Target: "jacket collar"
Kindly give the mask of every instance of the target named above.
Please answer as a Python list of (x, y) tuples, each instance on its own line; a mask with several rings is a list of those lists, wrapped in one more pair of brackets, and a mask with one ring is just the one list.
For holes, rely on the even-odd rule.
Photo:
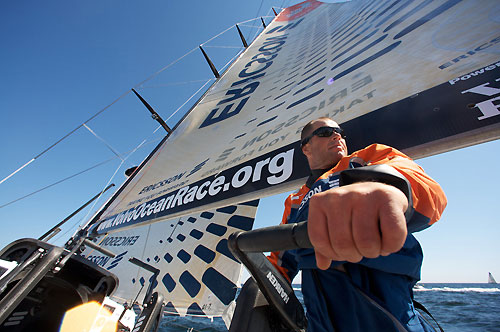
[(311, 170), (311, 173), (306, 182), (306, 187), (311, 188), (318, 178), (326, 172), (330, 170), (332, 168), (327, 168), (325, 169), (317, 169)]

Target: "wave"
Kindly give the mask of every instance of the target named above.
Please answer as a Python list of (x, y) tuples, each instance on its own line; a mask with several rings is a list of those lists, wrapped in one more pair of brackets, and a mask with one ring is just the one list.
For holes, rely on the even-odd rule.
[(418, 287), (413, 289), (414, 292), (427, 292), (431, 291), (444, 292), (458, 292), (462, 293), (466, 292), (487, 293), (500, 293), (500, 288), (489, 288), (469, 287), (463, 288), (441, 287), (434, 287), (430, 288), (422, 287)]
[[(500, 288), (492, 287), (453, 287), (441, 286), (435, 287), (425, 286), (420, 284), (416, 284), (418, 285), (412, 290), (415, 292), (444, 292), (465, 293), (469, 292), (480, 293), (484, 293), (486, 294), (491, 293), (495, 294), (500, 293)], [(292, 286), (294, 291), (301, 291), (301, 284), (293, 284)]]

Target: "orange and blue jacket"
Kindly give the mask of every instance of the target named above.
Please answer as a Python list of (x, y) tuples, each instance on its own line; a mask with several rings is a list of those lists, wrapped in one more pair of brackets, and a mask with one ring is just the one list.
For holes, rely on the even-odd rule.
[[(346, 169), (372, 165), (383, 164), (391, 166), (403, 175), (409, 181), (411, 185), (414, 213), (407, 225), (409, 233), (423, 230), (438, 221), (447, 203), (445, 195), (439, 184), (427, 175), (422, 168), (401, 152), (388, 146), (379, 144), (373, 144), (367, 147), (341, 159), (337, 165), (320, 176), (309, 189), (305, 184), (297, 191), (288, 196), (285, 202), (285, 208), (282, 220), (282, 224), (297, 222), (308, 220), (300, 210), (308, 210), (308, 199), (316, 192), (322, 191), (326, 184), (328, 189), (332, 187), (332, 183), (338, 182), (339, 173)], [(283, 252), (272, 252), (269, 259), (290, 282), (300, 268), (315, 268), (315, 262), (291, 262), (283, 264)]]
[[(291, 282), (300, 269), (302, 272), (302, 291), (307, 310), (310, 331), (327, 331), (331, 330), (348, 331), (380, 330), (391, 331), (387, 324), (392, 325), (390, 316), (394, 317), (409, 331), (429, 331), (425, 322), (414, 308), (412, 288), (420, 278), (420, 272), (423, 256), (420, 245), (411, 233), (427, 228), (439, 219), (447, 203), (445, 195), (440, 186), (406, 155), (395, 149), (384, 145), (374, 144), (341, 159), (338, 164), (315, 179), (310, 178), (305, 185), (286, 199), (282, 224), (306, 221), (308, 216), (309, 200), (315, 193), (338, 187), (340, 172), (346, 169), (379, 164), (389, 165), (402, 174), (411, 183), (411, 188), (414, 212), (407, 222), (408, 234), (405, 244), (401, 250), (388, 256), (375, 258), (363, 258), (359, 263), (333, 262), (329, 270), (323, 271), (317, 269), (313, 249), (299, 249), (280, 252), (272, 252), (269, 258), (275, 267)], [(380, 315), (380, 311), (372, 303), (379, 303), (389, 314)], [(340, 264), (346, 273), (339, 273), (338, 268)], [(365, 295), (360, 295), (360, 289)], [(372, 300), (366, 301), (367, 296)]]

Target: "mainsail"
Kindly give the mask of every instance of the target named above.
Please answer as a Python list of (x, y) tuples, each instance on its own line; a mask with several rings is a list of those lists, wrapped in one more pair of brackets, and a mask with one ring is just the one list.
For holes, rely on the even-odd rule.
[(492, 274), (489, 271), (488, 276), (488, 283), (491, 284), (495, 284), (497, 283)]
[[(88, 259), (107, 269), (120, 277), (120, 286), (114, 295), (114, 299), (131, 304), (138, 297), (141, 302), (150, 283), (154, 284), (158, 292), (169, 295), (166, 299), (166, 313), (179, 314), (219, 316), (235, 297), (240, 271), (240, 264), (229, 251), (227, 245), (227, 235), (240, 230), (251, 230), (257, 208), (258, 200), (194, 214), (134, 228), (119, 231), (97, 238), (101, 246), (115, 253), (117, 257), (111, 258), (89, 248), (83, 253)], [(128, 260), (131, 256), (162, 271), (154, 277), (151, 272), (133, 265)]]
[[(133, 299), (151, 275), (127, 263), (127, 257), (134, 256), (160, 269), (157, 289), (163, 292), (170, 309), (179, 313), (219, 315), (234, 295), (238, 272), (224, 242), (230, 231), (252, 226), (257, 204), (243, 202), (294, 189), (308, 174), (307, 164), (300, 151), (299, 134), (304, 123), (321, 116), (329, 116), (342, 125), (348, 136), (351, 152), (373, 142), (391, 145), (416, 158), (427, 156), (498, 138), (500, 133), (500, 93), (499, 24), (491, 13), (499, 13), (497, 1), (450, 0), (432, 1), (349, 1), (331, 4), (309, 0), (283, 10), (221, 76), (147, 158), (93, 219), (93, 231), (102, 246), (111, 250), (119, 248), (118, 257), (100, 264), (120, 275), (121, 281), (117, 296), (124, 300)], [(215, 284), (212, 278), (228, 281)], [(83, 254), (93, 257), (88, 250)]]

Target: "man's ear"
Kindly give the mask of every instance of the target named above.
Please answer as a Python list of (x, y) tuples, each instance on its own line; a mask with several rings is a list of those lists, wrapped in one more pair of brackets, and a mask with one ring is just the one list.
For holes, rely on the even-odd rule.
[(307, 157), (309, 157), (310, 149), (310, 145), (308, 144), (306, 144), (301, 147), (301, 149), (303, 154)]

